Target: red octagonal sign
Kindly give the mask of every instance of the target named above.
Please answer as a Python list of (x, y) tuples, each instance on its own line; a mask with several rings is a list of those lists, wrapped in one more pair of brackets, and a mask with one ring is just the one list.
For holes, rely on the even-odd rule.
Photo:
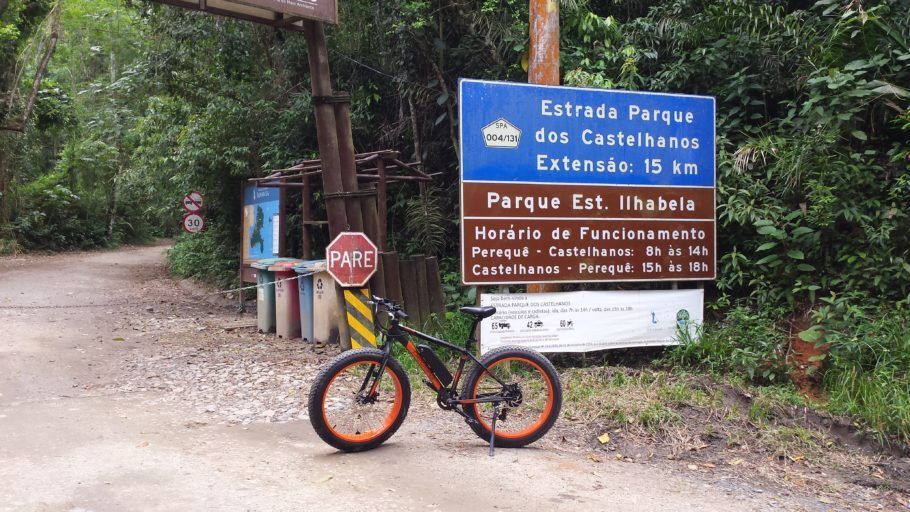
[(327, 260), (327, 270), (342, 287), (362, 287), (376, 271), (378, 267), (378, 248), (361, 232), (342, 232), (329, 244), (326, 250)]

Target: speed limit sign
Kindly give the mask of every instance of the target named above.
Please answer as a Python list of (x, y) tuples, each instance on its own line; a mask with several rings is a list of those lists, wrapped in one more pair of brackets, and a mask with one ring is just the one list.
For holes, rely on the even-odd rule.
[(205, 222), (203, 217), (198, 214), (194, 213), (190, 213), (185, 215), (183, 219), (183, 228), (186, 232), (194, 234), (199, 232), (203, 230), (205, 226)]

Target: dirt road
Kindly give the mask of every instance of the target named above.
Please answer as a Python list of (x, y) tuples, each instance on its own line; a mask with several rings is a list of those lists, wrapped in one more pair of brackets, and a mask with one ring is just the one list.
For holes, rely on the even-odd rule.
[[(432, 412), (430, 401), (418, 399), (403, 428), (382, 448), (363, 454), (341, 455), (319, 441), (306, 420), (302, 398), (316, 365), (327, 357), (297, 342), (281, 342), (242, 326), (253, 317), (236, 315), (228, 303), (204, 297), (167, 277), (163, 267), (165, 246), (156, 246), (107, 252), (0, 258), (0, 510), (19, 511), (357, 510), (588, 510), (635, 511), (826, 510), (825, 504), (716, 477), (693, 476), (674, 468), (595, 459), (561, 447), (559, 431), (532, 448), (498, 451), (494, 458), (487, 457), (485, 445), (456, 417)], [(41, 309), (2, 309), (20, 305), (53, 306)]]

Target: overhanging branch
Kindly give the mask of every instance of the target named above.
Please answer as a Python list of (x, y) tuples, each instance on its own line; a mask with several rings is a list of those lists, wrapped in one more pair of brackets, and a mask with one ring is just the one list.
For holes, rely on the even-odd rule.
[[(61, 9), (60, 2), (56, 3), (51, 13), (51, 31), (43, 57), (36, 71), (30, 94), (25, 108), (17, 120), (11, 121), (4, 125), (0, 126), (0, 131), (6, 131), (23, 132), (25, 129), (32, 114), (33, 113), (41, 83), (43, 79), (59, 38)], [(0, 0), (0, 6), (4, 6), (8, 0)]]

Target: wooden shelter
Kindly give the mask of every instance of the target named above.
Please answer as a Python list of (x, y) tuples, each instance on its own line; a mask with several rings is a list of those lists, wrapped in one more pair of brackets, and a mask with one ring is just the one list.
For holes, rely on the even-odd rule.
[[(388, 186), (395, 183), (418, 182), (430, 182), (437, 173), (431, 174), (426, 173), (422, 162), (403, 162), (399, 152), (392, 150), (382, 150), (357, 154), (354, 159), (359, 191), (347, 194), (359, 197), (361, 209), (364, 213), (364, 231), (381, 251), (387, 251)], [(313, 219), (312, 204), (313, 192), (323, 180), (318, 179), (314, 182), (312, 178), (321, 176), (324, 171), (322, 159), (300, 161), (288, 168), (275, 170), (266, 177), (250, 179), (260, 187), (295, 188), (303, 189), (301, 210), (303, 229), (303, 240), (302, 257), (306, 259), (312, 257), (311, 236), (311, 227), (318, 225), (325, 225), (329, 221)]]

